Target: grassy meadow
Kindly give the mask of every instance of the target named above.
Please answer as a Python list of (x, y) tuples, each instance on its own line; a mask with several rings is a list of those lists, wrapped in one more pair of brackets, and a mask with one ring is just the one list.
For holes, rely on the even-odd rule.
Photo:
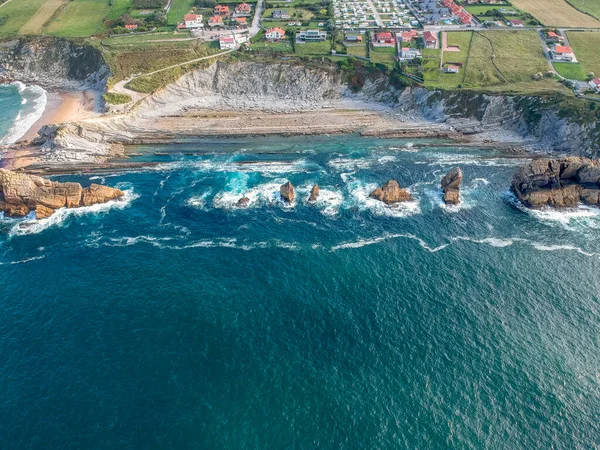
[(47, 34), (64, 37), (89, 37), (101, 30), (104, 19), (108, 14), (111, 8), (106, 0), (71, 0), (68, 4), (57, 17), (53, 19), (46, 29)]
[[(579, 11), (569, 4), (564, 0), (511, 0), (511, 3), (516, 7), (531, 14), (545, 25), (550, 26), (579, 27), (592, 28), (596, 28), (600, 27), (600, 21), (590, 16)], [(598, 3), (597, 0), (586, 0), (586, 3)]]
[(579, 61), (586, 73), (590, 72), (594, 72), (596, 76), (600, 76), (600, 32), (567, 32), (567, 36), (572, 47)]
[(586, 81), (586, 72), (583, 67), (580, 63), (554, 62), (553, 65), (558, 74), (568, 79), (582, 81)]

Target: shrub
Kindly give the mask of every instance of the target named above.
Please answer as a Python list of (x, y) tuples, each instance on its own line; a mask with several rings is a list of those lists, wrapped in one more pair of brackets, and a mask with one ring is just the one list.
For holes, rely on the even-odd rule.
[(132, 99), (129, 95), (118, 93), (117, 93), (108, 92), (103, 95), (103, 98), (106, 102), (107, 103), (111, 104), (116, 105), (126, 104), (132, 101)]

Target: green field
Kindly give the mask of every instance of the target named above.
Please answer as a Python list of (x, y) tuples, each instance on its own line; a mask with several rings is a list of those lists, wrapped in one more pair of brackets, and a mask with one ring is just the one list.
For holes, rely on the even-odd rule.
[(327, 55), (330, 53), (331, 45), (328, 39), (327, 41), (321, 42), (314, 42), (298, 44), (295, 45), (295, 50), (296, 54), (300, 56), (315, 55)]
[(132, 0), (114, 0), (114, 2), (107, 16), (106, 15), (106, 20), (114, 21), (119, 19), (122, 15), (130, 11), (132, 6)]
[(600, 32), (566, 32), (570, 43), (574, 50), (578, 60), (581, 64), (586, 72), (592, 72), (596, 74), (596, 76), (600, 76)]
[(534, 74), (547, 72), (548, 64), (543, 53), (542, 43), (536, 31), (487, 31), (474, 33), (464, 80), (466, 86), (477, 88), (493, 85), (526, 82), (532, 82)]
[(389, 67), (393, 67), (396, 63), (396, 59), (397, 51), (395, 47), (375, 47), (371, 48), (369, 57), (371, 62), (374, 63), (384, 64)]
[(553, 65), (556, 71), (562, 76), (568, 79), (582, 81), (586, 81), (586, 72), (581, 64), (577, 63), (558, 62), (554, 62)]
[(20, 30), (38, 10), (46, 0), (13, 0), (0, 6), (0, 18), (6, 18), (6, 23), (0, 27), (0, 35), (3, 36), (18, 34)]
[(46, 32), (51, 35), (66, 37), (88, 37), (98, 32), (101, 28), (104, 20), (111, 8), (106, 0), (72, 0), (56, 19), (48, 26)]
[(350, 55), (365, 57), (367, 56), (367, 51), (366, 44), (362, 43), (364, 44), (356, 45), (347, 45), (345, 46), (347, 54)]
[(423, 72), (425, 84), (429, 86), (439, 86), (440, 82), (440, 66), (441, 50), (435, 49), (425, 49), (422, 51), (423, 59)]
[(579, 10), (591, 15), (600, 20), (600, 3), (596, 0), (568, 0), (566, 1)]
[(173, 4), (168, 14), (167, 19), (167, 24), (171, 25), (175, 25), (183, 21), (184, 15), (188, 13), (195, 4), (195, 0), (173, 0)]

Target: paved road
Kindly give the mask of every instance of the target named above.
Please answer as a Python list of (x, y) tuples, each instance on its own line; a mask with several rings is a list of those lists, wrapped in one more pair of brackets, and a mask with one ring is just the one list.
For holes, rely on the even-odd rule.
[(549, 51), (546, 44), (546, 39), (541, 28), (540, 30), (539, 28), (538, 33), (542, 41), (542, 46), (545, 57), (548, 63), (549, 69), (551, 71), (556, 75), (562, 78), (556, 71), (552, 63), (552, 59), (549, 53)]
[(259, 33), (260, 27), (260, 19), (262, 14), (263, 6), (263, 0), (258, 0), (255, 11), (255, 13), (250, 29), (249, 33), (251, 38), (252, 37)]
[(374, 5), (372, 2), (372, 0), (367, 0), (367, 3), (372, 10), (373, 14), (374, 14), (375, 20), (378, 26), (382, 28), (386, 27), (385, 26), (384, 23)]

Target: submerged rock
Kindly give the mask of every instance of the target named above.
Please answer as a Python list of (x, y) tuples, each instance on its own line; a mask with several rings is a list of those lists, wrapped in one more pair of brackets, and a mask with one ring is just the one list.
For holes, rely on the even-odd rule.
[(241, 208), (246, 208), (248, 207), (250, 203), (250, 199), (247, 197), (243, 197), (236, 203), (236, 207)]
[(31, 211), (35, 211), (36, 219), (47, 218), (60, 208), (74, 208), (107, 202), (121, 197), (125, 194), (118, 189), (100, 185), (94, 184), (84, 189), (79, 183), (67, 182), (63, 183), (55, 182), (36, 176), (19, 173), (4, 169), (0, 169), (0, 210), (9, 216), (25, 216)]
[(600, 163), (587, 158), (579, 157), (570, 157), (561, 159), (542, 158), (534, 160), (520, 168), (513, 178), (512, 189), (519, 200), (526, 206), (532, 208), (539, 208), (544, 206), (561, 207), (573, 207), (582, 202), (591, 205), (600, 205)]
[(318, 185), (316, 184), (312, 187), (311, 191), (310, 196), (308, 201), (311, 203), (315, 203), (317, 201), (318, 197), (320, 194), (320, 189)]
[(289, 203), (293, 202), (293, 201), (295, 197), (295, 190), (293, 185), (288, 181), (287, 183), (283, 184), (280, 188), (280, 193), (284, 201), (288, 202)]
[(442, 178), (441, 182), (441, 186), (444, 194), (443, 195), (444, 202), (447, 204), (451, 204), (455, 205), (460, 203), (460, 185), (462, 181), (463, 177), (462, 171), (459, 167), (455, 167)]
[(407, 201), (411, 198), (409, 193), (406, 189), (400, 188), (398, 182), (394, 180), (390, 180), (383, 185), (383, 186), (376, 189), (369, 195), (370, 197), (381, 201), (389, 205), (395, 203)]

